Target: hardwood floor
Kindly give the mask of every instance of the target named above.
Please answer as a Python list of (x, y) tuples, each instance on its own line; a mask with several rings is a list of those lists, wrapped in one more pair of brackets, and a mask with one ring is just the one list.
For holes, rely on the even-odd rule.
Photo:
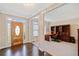
[[(41, 51), (35, 46), (31, 43), (25, 43), (27, 44), (19, 45), (15, 46), (3, 49), (0, 50), (0, 56), (45, 56), (44, 54), (45, 53)], [(51, 55), (47, 53), (46, 56), (52, 56)]]

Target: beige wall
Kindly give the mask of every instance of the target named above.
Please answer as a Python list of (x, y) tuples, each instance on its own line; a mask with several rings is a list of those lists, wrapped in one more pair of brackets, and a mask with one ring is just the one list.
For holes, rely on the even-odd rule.
[(42, 13), (40, 13), (39, 16), (39, 33), (40, 33), (39, 37), (39, 41), (44, 41), (44, 20), (45, 16), (44, 18), (45, 15)]
[(76, 40), (76, 42), (78, 42), (77, 39), (78, 41), (78, 36), (77, 29), (79, 29), (79, 18), (75, 19), (62, 21), (52, 22), (51, 21), (50, 26), (62, 25), (66, 24), (64, 25), (69, 24), (71, 25), (71, 36), (74, 36)]

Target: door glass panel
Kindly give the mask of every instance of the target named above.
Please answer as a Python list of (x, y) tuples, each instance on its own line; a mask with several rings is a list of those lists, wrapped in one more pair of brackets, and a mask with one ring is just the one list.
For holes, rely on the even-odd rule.
[(16, 36), (19, 36), (20, 32), (20, 27), (18, 26), (15, 27), (15, 32)]

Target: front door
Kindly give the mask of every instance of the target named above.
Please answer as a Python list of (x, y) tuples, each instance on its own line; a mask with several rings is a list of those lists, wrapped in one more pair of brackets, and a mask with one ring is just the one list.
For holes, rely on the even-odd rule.
[(24, 43), (23, 42), (23, 23), (19, 22), (14, 22), (14, 20), (11, 24), (11, 44), (12, 46), (20, 44)]

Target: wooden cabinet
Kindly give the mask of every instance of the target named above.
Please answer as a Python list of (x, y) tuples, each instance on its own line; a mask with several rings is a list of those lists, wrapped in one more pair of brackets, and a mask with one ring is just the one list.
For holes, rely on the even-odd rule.
[(51, 26), (51, 30), (51, 34), (54, 34), (52, 32), (56, 32), (56, 35), (58, 32), (58, 39), (62, 40), (63, 41), (70, 42), (70, 25), (60, 25), (56, 26)]
[(65, 41), (69, 42), (70, 40), (70, 25), (63, 25), (62, 28), (62, 38), (60, 38), (64, 41)]
[(65, 41), (66, 42), (75, 43), (75, 37), (70, 36), (70, 25), (69, 24), (67, 25), (61, 25), (55, 26), (51, 26), (51, 35), (45, 35), (45, 40), (49, 41), (49, 37), (53, 38), (50, 40), (55, 41)]
[(70, 25), (63, 25), (62, 28), (62, 32), (67, 32), (70, 37)]

